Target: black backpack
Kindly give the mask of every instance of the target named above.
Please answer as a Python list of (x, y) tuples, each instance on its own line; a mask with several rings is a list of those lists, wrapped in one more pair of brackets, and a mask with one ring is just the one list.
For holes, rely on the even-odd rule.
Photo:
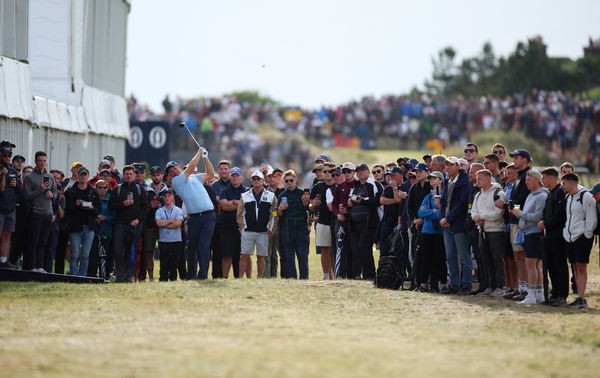
[(392, 255), (380, 256), (379, 262), (374, 283), (376, 287), (397, 290), (401, 287), (404, 280), (406, 279), (402, 262), (400, 258)]

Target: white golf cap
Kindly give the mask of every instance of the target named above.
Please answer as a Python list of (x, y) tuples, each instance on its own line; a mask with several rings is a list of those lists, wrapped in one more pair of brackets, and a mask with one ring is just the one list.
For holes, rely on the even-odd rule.
[(458, 164), (460, 163), (460, 159), (454, 156), (450, 156), (446, 158), (445, 163), (454, 164)]
[(353, 171), (356, 170), (356, 165), (351, 162), (347, 162), (342, 165), (342, 169), (349, 169)]
[(254, 177), (259, 177), (260, 179), (264, 179), (264, 175), (262, 174), (263, 173), (257, 170), (253, 172), (251, 177), (253, 178)]

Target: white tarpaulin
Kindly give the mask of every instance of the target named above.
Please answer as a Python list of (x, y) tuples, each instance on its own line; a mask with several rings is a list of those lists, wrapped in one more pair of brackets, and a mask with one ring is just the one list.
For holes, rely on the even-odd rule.
[(28, 65), (5, 57), (0, 57), (0, 115), (10, 118), (16, 118), (29, 121), (33, 121), (33, 114), (31, 96), (31, 85)]

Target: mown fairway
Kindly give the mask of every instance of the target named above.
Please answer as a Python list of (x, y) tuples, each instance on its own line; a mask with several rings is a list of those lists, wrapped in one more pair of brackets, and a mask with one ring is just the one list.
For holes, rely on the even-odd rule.
[(447, 296), (375, 289), (370, 282), (356, 281), (319, 282), (319, 260), (311, 253), (311, 280), (306, 282), (281, 280), (226, 280), (195, 282), (83, 285), (0, 282), (0, 368), (2, 377), (51, 376), (212, 376), (218, 377), (313, 376), (343, 377), (355, 376), (597, 376), (600, 369), (600, 278), (598, 266), (598, 252), (595, 248), (593, 255), (589, 302), (591, 308), (584, 310), (557, 309), (539, 306), (524, 306), (502, 299)]

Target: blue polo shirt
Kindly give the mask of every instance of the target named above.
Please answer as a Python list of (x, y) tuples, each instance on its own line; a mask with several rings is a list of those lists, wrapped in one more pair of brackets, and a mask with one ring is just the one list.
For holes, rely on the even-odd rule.
[(188, 214), (192, 214), (199, 213), (211, 210), (214, 210), (214, 206), (203, 184), (202, 178), (203, 174), (191, 174), (186, 181), (184, 172), (182, 172), (172, 180), (173, 187), (185, 204)]

